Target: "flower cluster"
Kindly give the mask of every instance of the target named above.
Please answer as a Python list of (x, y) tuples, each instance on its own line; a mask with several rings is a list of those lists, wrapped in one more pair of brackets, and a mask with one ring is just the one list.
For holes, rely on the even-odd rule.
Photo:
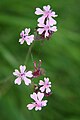
[[(41, 110), (42, 107), (47, 105), (48, 100), (47, 102), (47, 100), (42, 100), (45, 95), (46, 97), (46, 94), (50, 94), (51, 92), (51, 88), (50, 90), (51, 84), (51, 82), (49, 82), (49, 78), (44, 77), (44, 81), (42, 80), (39, 81), (39, 85), (36, 85), (37, 89), (35, 87), (35, 83), (34, 86), (34, 93), (29, 96), (36, 102), (32, 102), (32, 103), (27, 105), (28, 109), (31, 110), (34, 108), (36, 109), (34, 110)], [(41, 69), (40, 64), (40, 62), (38, 68), (37, 68), (35, 63), (36, 63), (35, 61), (34, 64), (34, 68), (35, 70), (35, 66), (37, 71), (35, 71), (36, 73), (35, 75), (33, 70), (33, 73), (32, 71), (28, 71), (26, 70), (26, 66), (24, 65), (23, 67), (21, 64), (20, 69), (20, 71), (16, 69), (15, 70), (13, 73), (13, 75), (17, 77), (14, 82), (16, 84), (20, 85), (22, 80), (23, 82), (24, 80), (25, 85), (29, 86), (31, 83), (33, 78), (34, 79), (36, 77), (38, 77), (42, 74), (39, 72), (40, 73), (36, 72), (40, 69)], [(41, 60), (40, 61), (41, 63)]]
[(58, 16), (54, 13), (56, 12), (54, 12), (50, 9), (50, 5), (46, 5), (48, 6), (43, 6), (43, 10), (39, 9), (41, 8), (36, 8), (35, 14), (38, 15), (43, 15), (39, 18), (38, 19), (38, 23), (39, 21), (38, 26), (37, 32), (44, 38), (49, 38), (52, 34), (52, 33), (57, 31), (57, 27), (55, 26), (57, 22), (53, 19), (53, 17), (57, 17)]
[[(22, 30), (21, 34), (20, 32), (20, 36), (21, 38), (19, 40), (20, 44), (23, 44), (24, 42), (24, 41), (29, 45), (35, 40), (42, 39), (46, 39), (44, 38), (49, 39), (52, 35), (53, 33), (57, 31), (56, 23), (57, 24), (56, 20), (54, 20), (55, 16), (56, 18), (57, 16), (54, 11), (51, 10), (50, 7), (51, 9), (50, 5), (46, 5), (48, 6), (43, 6), (43, 10), (39, 9), (41, 8), (36, 8), (35, 14), (38, 15), (43, 15), (39, 18), (38, 18), (37, 22), (38, 21), (37, 27), (38, 26), (36, 30), (37, 34), (37, 36), (33, 35), (34, 34), (30, 35), (29, 36), (30, 30), (30, 28), (25, 28), (25, 30)], [(39, 36), (40, 34), (40, 38)]]
[[(29, 46), (34, 40), (35, 42), (36, 38), (44, 39), (46, 38), (49, 39), (52, 34), (53, 33), (57, 31), (56, 22), (53, 18), (58, 16), (50, 9), (50, 5), (46, 5), (48, 6), (43, 6), (43, 10), (39, 9), (41, 8), (36, 8), (35, 14), (38, 15), (43, 15), (39, 18), (38, 19), (38, 28), (36, 29), (37, 35), (37, 36), (29, 34), (30, 32), (30, 28), (27, 28), (20, 33), (20, 37), (21, 37), (19, 40), (20, 44), (23, 44), (25, 41)], [(33, 94), (30, 95), (30, 97), (35, 101), (33, 102), (32, 103), (27, 105), (27, 108), (30, 110), (32, 110), (34, 107), (36, 111), (42, 109), (42, 107), (46, 106), (48, 101), (47, 100), (43, 100), (44, 97), (47, 97), (51, 95), (51, 82), (50, 82), (48, 77), (44, 77), (43, 80), (39, 80), (39, 82), (40, 83), (36, 84), (35, 83), (34, 81), (34, 91)], [(36, 61), (32, 62), (34, 63), (34, 70), (30, 71), (32, 70), (26, 70), (26, 66), (24, 65), (20, 65), (19, 69), (21, 70), (14, 69), (16, 70), (13, 73), (14, 76), (16, 76), (16, 78), (14, 82), (15, 84), (20, 85), (24, 80), (25, 85), (29, 86), (29, 84), (30, 86), (32, 82), (33, 84), (34, 79), (42, 75), (45, 75), (45, 70), (42, 68), (41, 67), (42, 62), (40, 59), (39, 62), (38, 66), (36, 65)], [(39, 35), (39, 38), (38, 37)]]

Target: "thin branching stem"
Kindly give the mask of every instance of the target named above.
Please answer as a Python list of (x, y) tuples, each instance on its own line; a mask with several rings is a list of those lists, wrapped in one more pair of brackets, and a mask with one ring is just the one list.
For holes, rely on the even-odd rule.
[(31, 53), (32, 48), (34, 44), (33, 42), (31, 46), (30, 46), (28, 51), (26, 57), (24, 64), (26, 65), (29, 59), (29, 57)]

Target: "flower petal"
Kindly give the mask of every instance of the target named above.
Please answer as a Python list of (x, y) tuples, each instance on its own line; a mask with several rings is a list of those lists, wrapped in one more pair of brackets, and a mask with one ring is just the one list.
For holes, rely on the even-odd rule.
[(44, 27), (45, 26), (44, 23), (40, 23), (39, 22), (38, 27)]
[(51, 87), (51, 85), (48, 85), (48, 87)]
[(25, 83), (25, 85), (27, 85), (31, 84), (31, 80), (25, 77), (23, 77), (23, 79)]
[(22, 38), (19, 39), (20, 44), (23, 44), (25, 40)]
[(49, 78), (44, 78), (45, 83), (48, 83), (49, 82)]
[(35, 93), (31, 94), (30, 96), (33, 100), (37, 101), (37, 94)]
[(23, 67), (21, 64), (20, 69), (21, 73), (25, 73), (24, 72), (26, 68), (25, 64)]
[(32, 110), (35, 106), (35, 104), (33, 102), (32, 104), (28, 104), (27, 106), (29, 110)]
[(43, 100), (45, 101), (42, 101), (42, 106), (46, 106), (48, 101), (47, 100)]
[(17, 77), (19, 78), (15, 79), (14, 83), (20, 85), (21, 83), (21, 78)]
[(43, 12), (40, 8), (36, 8), (35, 14), (38, 15), (44, 14), (43, 13)]
[(45, 91), (45, 87), (43, 86), (44, 87), (40, 87), (41, 92), (44, 92)]
[(44, 93), (37, 92), (39, 93), (36, 95), (38, 95), (38, 99), (41, 101), (43, 99), (44, 95)]
[(55, 12), (51, 12), (51, 16), (53, 17), (57, 17), (58, 15), (55, 14)]
[(30, 27), (29, 30), (27, 27), (25, 30), (26, 35), (28, 35), (30, 31)]
[(43, 17), (38, 18), (38, 22), (40, 23), (44, 23), (45, 17), (46, 16), (41, 16)]
[(18, 76), (19, 76), (20, 73), (16, 68), (14, 73), (13, 71), (13, 75)]
[(26, 72), (25, 76), (30, 77), (32, 77), (33, 76), (32, 71), (27, 71), (29, 72)]
[(31, 36), (28, 36), (31, 42), (32, 43), (34, 39), (34, 35), (29, 35)]
[(39, 107), (35, 107), (36, 112), (37, 110), (41, 110), (43, 108)]
[(38, 28), (37, 30), (39, 34), (42, 34), (44, 32), (44, 28)]
[(22, 33), (21, 31), (20, 35), (22, 38), (24, 35), (24, 31), (22, 29)]
[(50, 90), (52, 89), (48, 88), (46, 89), (46, 93), (48, 93), (52, 91)]
[(44, 83), (41, 79), (39, 82), (39, 85), (44, 85)]
[(56, 32), (57, 31), (57, 27), (55, 26), (54, 26), (50, 28), (51, 31)]
[(49, 17), (49, 23), (51, 26), (56, 24), (57, 23), (56, 20), (55, 20), (51, 17)]
[(25, 42), (26, 41), (28, 45), (30, 45), (34, 39), (30, 36), (26, 36), (25, 38)]
[(49, 26), (50, 28), (50, 21), (48, 19), (46, 22), (46, 26)]
[(49, 36), (48, 30), (46, 30), (45, 34), (45, 38)]
[(43, 8), (45, 11), (49, 11), (50, 9), (50, 5), (46, 5), (48, 6), (43, 6)]
[(51, 84), (51, 82), (48, 83)]

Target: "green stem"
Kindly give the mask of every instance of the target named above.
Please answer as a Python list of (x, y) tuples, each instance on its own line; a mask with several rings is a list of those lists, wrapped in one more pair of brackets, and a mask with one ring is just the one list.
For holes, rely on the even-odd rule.
[(32, 46), (33, 48), (34, 43), (32, 43), (32, 44), (29, 48), (28, 52), (26, 56), (26, 59), (24, 63), (26, 66), (27, 61), (28, 62), (30, 54), (31, 54)]

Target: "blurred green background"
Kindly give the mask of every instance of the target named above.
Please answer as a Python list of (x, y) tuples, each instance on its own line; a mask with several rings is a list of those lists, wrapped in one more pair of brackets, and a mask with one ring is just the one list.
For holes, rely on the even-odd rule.
[[(80, 1), (78, 0), (0, 0), (0, 120), (55, 120), (80, 120), (80, 35), (79, 37), (80, 32), (79, 28), (80, 26), (80, 5)], [(33, 90), (31, 87), (26, 87), (23, 82), (21, 85), (22, 86), (14, 85), (14, 81), (15, 77), (12, 74), (15, 68), (18, 68), (21, 64), (23, 65), (26, 58), (27, 52), (29, 48), (26, 43), (22, 45), (19, 44), (18, 40), (20, 37), (19, 35), (22, 29), (29, 27), (32, 29), (36, 28), (37, 22), (37, 18), (39, 17), (34, 14), (36, 6), (42, 8), (42, 6), (50, 4), (51, 5), (53, 10), (58, 14), (58, 18), (55, 19), (58, 21), (57, 27), (58, 25), (58, 31), (54, 34), (50, 40), (51, 41), (46, 41), (42, 44), (41, 42), (37, 42), (35, 43), (33, 48), (32, 49), (33, 59), (37, 61), (37, 63), (40, 58), (43, 61), (42, 66), (46, 71), (46, 75), (51, 78), (50, 79), (52, 83), (52, 89), (53, 93), (50, 97), (46, 98), (48, 99), (48, 105), (45, 107), (40, 111), (36, 112), (35, 110), (29, 111), (26, 107), (26, 105), (32, 101), (29, 96), (30, 92), (31, 94)], [(29, 57), (29, 59), (27, 63), (26, 64), (28, 69), (29, 69), (33, 70), (33, 65), (31, 57)], [(35, 83), (36, 82), (40, 79), (38, 78), (39, 79), (35, 79)]]

